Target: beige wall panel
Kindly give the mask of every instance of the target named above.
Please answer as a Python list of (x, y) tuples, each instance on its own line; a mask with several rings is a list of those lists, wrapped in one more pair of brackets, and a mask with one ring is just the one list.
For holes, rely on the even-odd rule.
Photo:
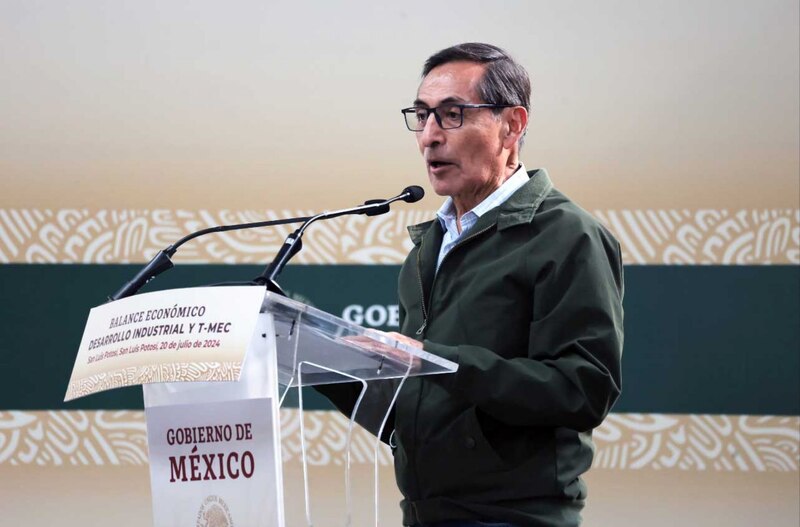
[(586, 527), (664, 527), (687, 526), (752, 527), (759, 526), (782, 527), (796, 527), (800, 522), (800, 478), (797, 473), (745, 473), (643, 470), (635, 471), (595, 469), (589, 472), (586, 478), (589, 489), (588, 503), (583, 516)]
[[(800, 480), (797, 473), (765, 473), (594, 469), (586, 476), (590, 495), (584, 514), (585, 525), (595, 527), (672, 527), (676, 525), (716, 525), (728, 527), (751, 527), (757, 525), (776, 527), (796, 527), (800, 521)], [(120, 527), (139, 527), (152, 524), (148, 466), (59, 467), (13, 466), (0, 464), (0, 510), (3, 525), (83, 527), (109, 525)], [(311, 474), (315, 525), (322, 527), (342, 526), (345, 511), (340, 467), (313, 467)], [(380, 472), (380, 524), (387, 527), (400, 525), (399, 499), (391, 469), (385, 466)], [(291, 526), (302, 525), (302, 484), (299, 462), (286, 465), (286, 487), (292, 510), (289, 516)], [(358, 494), (353, 526), (372, 525), (372, 504), (365, 494)], [(357, 493), (371, 491), (362, 487), (373, 482), (371, 467), (361, 464), (354, 469), (353, 475), (361, 488), (356, 488)]]
[[(594, 467), (587, 476), (591, 496), (585, 513), (586, 525), (631, 526), (712, 525), (740, 526), (762, 525), (797, 526), (800, 503), (800, 419), (796, 416), (723, 416), (644, 414), (611, 414), (595, 434), (597, 453)], [(0, 412), (0, 507), (4, 524), (81, 526), (88, 525), (147, 525), (151, 517), (143, 412), (79, 412), (55, 411), (47, 412)], [(343, 479), (345, 421), (338, 413), (316, 411), (305, 414), (315, 524), (324, 527), (340, 525), (345, 513)], [(301, 525), (303, 514), (298, 410), (283, 410), (282, 415), (283, 452), (290, 525)], [(371, 436), (360, 430), (355, 436), (353, 475), (356, 511), (354, 525), (370, 525), (373, 477)], [(399, 525), (398, 492), (394, 484), (389, 452), (383, 448), (379, 454), (381, 525)]]
[(800, 140), (800, 63), (797, 1), (703, 0), (656, 2), (578, 0), (569, 3), (470, 0), (384, 4), (367, 1), (274, 3), (255, 0), (178, 2), (51, 2), (7, 1), (0, 3), (0, 67), (0, 207), (56, 208), (319, 209), (395, 193), (403, 186), (427, 181), (412, 135), (404, 129), (398, 110), (414, 100), (421, 64), (432, 52), (454, 43), (473, 40), (493, 42), (510, 50), (532, 73), (535, 106), (523, 159), (529, 167), (548, 167), (557, 185), (589, 209), (754, 209), (797, 208), (800, 191), (798, 151)]
[(0, 465), (0, 512), (3, 525), (39, 527), (51, 526), (78, 527), (98, 526), (137, 527), (152, 525), (152, 510), (150, 500), (149, 471), (147, 466), (126, 466), (58, 467), (18, 466)]
[[(152, 524), (152, 514), (148, 466), (100, 467), (18, 467), (0, 466), (0, 511), (3, 525), (84, 527), (91, 526), (140, 527)], [(314, 525), (321, 527), (342, 527), (346, 512), (341, 467), (314, 467), (310, 472)], [(373, 490), (373, 475), (371, 467), (360, 465), (352, 472), (355, 480), (353, 526), (374, 525)], [(299, 462), (285, 465), (286, 525), (291, 527), (305, 525), (302, 471)], [(380, 516), (382, 525), (400, 525), (401, 516), (398, 504), (400, 499), (391, 469), (385, 467), (380, 476)]]

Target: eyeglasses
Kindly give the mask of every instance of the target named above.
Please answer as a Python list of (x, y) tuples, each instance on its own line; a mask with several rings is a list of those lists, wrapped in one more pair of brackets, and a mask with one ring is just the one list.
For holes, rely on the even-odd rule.
[(418, 107), (412, 107), (401, 110), (401, 112), (404, 116), (407, 128), (411, 131), (416, 132), (423, 131), (430, 115), (433, 114), (438, 125), (443, 129), (454, 129), (463, 126), (463, 114), (465, 108), (504, 108), (516, 106), (507, 104), (444, 104), (434, 108)]

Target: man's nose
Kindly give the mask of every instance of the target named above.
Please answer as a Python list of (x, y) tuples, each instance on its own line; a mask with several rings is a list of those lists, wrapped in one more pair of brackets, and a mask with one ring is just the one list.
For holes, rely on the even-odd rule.
[(444, 131), (438, 123), (435, 115), (432, 111), (428, 117), (423, 129), (420, 133), (419, 140), (421, 147), (430, 147), (444, 142), (445, 136)]

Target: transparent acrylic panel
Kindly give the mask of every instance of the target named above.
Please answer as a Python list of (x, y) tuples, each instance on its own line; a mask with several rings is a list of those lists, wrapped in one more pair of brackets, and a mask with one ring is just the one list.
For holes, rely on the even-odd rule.
[[(336, 520), (336, 525), (377, 525), (379, 496), (379, 456), (385, 451), (380, 439), (387, 441), (393, 431), (393, 409), (396, 398), (405, 380), (411, 376), (451, 373), (457, 370), (456, 364), (420, 349), (406, 345), (381, 332), (366, 329), (304, 304), (268, 292), (262, 306), (262, 312), (271, 314), (274, 321), (278, 362), (278, 381), (284, 394), (290, 389), (313, 386), (332, 401), (349, 419), (345, 437), (346, 448), (341, 499), (345, 502), (345, 517)], [(314, 469), (307, 461), (302, 389), (299, 393), (300, 417), (300, 439), (302, 451), (304, 510), (300, 515), (291, 507), (287, 509), (287, 519), (295, 524), (316, 525), (320, 522), (319, 507), (309, 489), (310, 474)], [(372, 462), (372, 482), (364, 481), (363, 474), (356, 483), (351, 476), (351, 464), (354, 457)], [(355, 442), (352, 437), (361, 427), (373, 436), (371, 440)], [(364, 492), (363, 484), (372, 485), (372, 491)], [(361, 490), (355, 491), (353, 483), (361, 484)]]
[[(335, 371), (365, 380), (382, 380), (403, 378), (407, 376), (426, 375), (455, 372), (457, 364), (440, 357), (402, 343), (378, 331), (366, 329), (308, 305), (271, 293), (266, 293), (261, 312), (271, 312), (275, 323), (279, 384), (289, 387), (298, 386), (298, 365), (307, 364), (301, 369), (303, 386), (347, 382), (353, 380)], [(318, 365), (325, 368), (311, 366)]]

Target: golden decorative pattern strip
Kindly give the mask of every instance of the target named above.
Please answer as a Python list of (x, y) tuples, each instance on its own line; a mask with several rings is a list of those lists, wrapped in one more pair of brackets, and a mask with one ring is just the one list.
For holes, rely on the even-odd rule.
[[(699, 471), (760, 472), (800, 472), (800, 416), (675, 415), (661, 414), (611, 414), (594, 433), (596, 448), (594, 469), (638, 470), (642, 469)], [(147, 463), (146, 429), (143, 411), (2, 411), (0, 415), (0, 464), (53, 466), (142, 465)], [(340, 413), (328, 411), (308, 411), (303, 414), (309, 460), (312, 465), (344, 465), (348, 421)], [(300, 412), (296, 409), (281, 410), (282, 436), (282, 452), (284, 463), (300, 463)], [(372, 463), (375, 453), (375, 437), (357, 426), (353, 435), (352, 459), (354, 463)], [(379, 445), (378, 462), (385, 466), (390, 465), (392, 456), (387, 446)]]
[(103, 391), (129, 386), (157, 382), (203, 382), (238, 381), (241, 371), (241, 364), (236, 362), (187, 362), (124, 368), (105, 373), (93, 375), (91, 377), (70, 383), (67, 390), (66, 399), (70, 400)]
[[(143, 262), (187, 233), (216, 225), (259, 221), (314, 214), (308, 210), (228, 211), (176, 210), (0, 209), (0, 263), (120, 263)], [(625, 263), (633, 264), (800, 264), (800, 209), (779, 209), (761, 210), (671, 209), (667, 210), (597, 210), (593, 213), (616, 234), (622, 246)], [(412, 246), (404, 227), (434, 218), (434, 211), (397, 210), (379, 217), (350, 216), (317, 223), (306, 234), (305, 250), (297, 255), (295, 262), (309, 264), (400, 264)], [(204, 263), (262, 263), (270, 261), (292, 229), (289, 225), (280, 227), (213, 234), (197, 239), (182, 247), (175, 259), (179, 262)]]
[(774, 264), (800, 264), (800, 209), (775, 209), (771, 210), (741, 210), (737, 211), (719, 210), (644, 210), (594, 211), (595, 215), (616, 235), (622, 247), (624, 261), (629, 264), (718, 264), (731, 265)]
[(33, 412), (13, 411), (2, 411), (0, 415), (0, 464), (49, 466), (142, 465), (148, 463), (146, 427), (143, 411), (37, 411)]
[(797, 471), (800, 463), (800, 416), (669, 415), (663, 414), (610, 414), (604, 422), (593, 434), (597, 449), (593, 465), (596, 468), (632, 469), (648, 468), (661, 469), (778, 472)]

